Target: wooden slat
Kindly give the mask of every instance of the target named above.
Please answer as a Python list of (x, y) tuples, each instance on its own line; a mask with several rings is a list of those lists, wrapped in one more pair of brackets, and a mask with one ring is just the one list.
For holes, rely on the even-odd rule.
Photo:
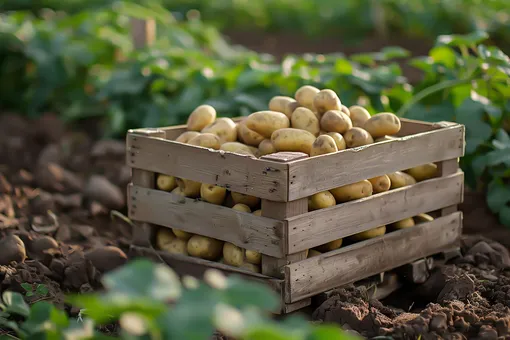
[(289, 189), (288, 200), (294, 200), (312, 195), (318, 192), (349, 184), (370, 178), (430, 162), (435, 162), (460, 157), (464, 154), (464, 126), (456, 124), (444, 128), (397, 139), (345, 150), (334, 153), (299, 160), (288, 163), (289, 167)]
[(201, 147), (183, 144), (159, 138), (144, 137), (131, 133), (127, 137), (128, 142), (127, 155), (127, 164), (131, 167), (169, 175), (224, 187), (230, 190), (275, 201), (287, 201), (288, 185), (288, 167), (287, 163), (281, 163), (265, 160), (261, 160), (248, 156), (222, 151), (216, 151)]
[(460, 242), (462, 218), (462, 212), (457, 212), (427, 223), (390, 233), (378, 238), (368, 240), (315, 257), (286, 266), (285, 271), (286, 276), (285, 301), (291, 303), (307, 298), (324, 291), (351, 283), (372, 275), (398, 267), (415, 260), (432, 255), (453, 247)]
[(436, 130), (441, 127), (433, 123), (415, 120), (403, 118), (400, 118), (401, 123), (401, 127), (400, 131), (395, 135), (399, 137), (407, 136), (420, 133)]
[[(458, 159), (451, 159), (439, 162), (438, 163), (438, 175), (442, 177), (447, 176), (456, 172), (459, 167), (458, 163)], [(462, 188), (461, 201), (458, 202), (442, 209), (441, 208), (440, 215), (445, 216), (450, 214), (458, 210), (458, 204), (462, 203), (464, 194), (463, 190), (464, 186)]]
[(234, 210), (230, 208), (224, 207), (158, 190), (153, 190), (130, 185), (128, 189), (128, 195), (136, 205), (136, 209), (129, 209), (129, 217), (136, 221), (143, 221), (162, 226), (172, 227), (192, 233), (198, 234), (230, 242), (246, 249), (254, 250), (261, 253), (277, 257), (283, 256), (285, 243), (283, 237), (284, 222)]
[(341, 238), (422, 213), (435, 210), (458, 203), (462, 200), (464, 174), (459, 169), (457, 173), (446, 177), (436, 178), (421, 182), (414, 185), (396, 189), (358, 200), (341, 204), (329, 208), (314, 211), (288, 219), (288, 252), (292, 253), (320, 245), (335, 239)]

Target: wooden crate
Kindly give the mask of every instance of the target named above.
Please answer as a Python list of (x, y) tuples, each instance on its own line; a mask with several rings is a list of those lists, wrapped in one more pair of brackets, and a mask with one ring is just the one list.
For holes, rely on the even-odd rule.
[[(141, 224), (135, 236), (135, 244), (147, 246), (151, 225), (170, 227), (230, 242), (238, 246), (262, 253), (262, 274), (255, 274), (219, 263), (188, 257), (167, 254), (165, 258), (182, 274), (200, 275), (204, 268), (216, 268), (225, 272), (240, 274), (252, 279), (266, 282), (281, 293), (283, 313), (308, 305), (312, 296), (459, 246), (462, 224), (462, 213), (457, 211), (457, 205), (462, 202), (464, 177), (458, 166), (458, 158), (464, 155), (464, 126), (447, 122), (434, 124), (402, 119), (402, 127), (396, 139), (345, 150), (312, 158), (300, 153), (277, 153), (259, 158), (178, 143), (172, 140), (185, 131), (185, 126), (130, 130), (127, 136), (127, 163), (132, 169), (132, 183), (128, 186), (129, 217)], [(318, 192), (431, 162), (438, 164), (439, 177), (325, 209), (308, 212), (307, 197)], [(244, 193), (261, 198), (262, 217), (211, 204), (195, 199), (186, 198), (155, 189), (155, 177), (157, 173), (165, 174), (224, 187), (232, 191)], [(433, 221), (402, 230), (391, 232), (381, 237), (353, 244), (306, 260), (306, 250), (328, 242), (423, 213), (435, 212), (437, 218)]]

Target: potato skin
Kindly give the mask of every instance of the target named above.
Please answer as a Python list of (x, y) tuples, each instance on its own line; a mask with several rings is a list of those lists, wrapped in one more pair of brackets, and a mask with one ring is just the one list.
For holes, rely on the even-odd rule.
[(367, 120), (368, 121), (371, 117), (369, 112), (364, 108), (360, 106), (356, 105), (349, 107), (350, 115), (350, 117), (353, 124), (353, 127), (363, 127), (363, 126)]
[(221, 187), (210, 184), (202, 183), (201, 186), (200, 193), (200, 197), (205, 201), (209, 203), (218, 205), (222, 205), (225, 200), (226, 195), (227, 191), (226, 188)]
[(214, 261), (220, 258), (223, 248), (223, 242), (215, 239), (200, 235), (194, 235), (188, 240), (187, 247), (187, 251), (191, 256)]
[(259, 111), (249, 115), (245, 120), (246, 121), (246, 125), (249, 129), (254, 131), (266, 138), (271, 138), (272, 133), (277, 130), (290, 127), (290, 121), (288, 117), (283, 113), (274, 111)]
[(244, 120), (238, 124), (238, 137), (240, 141), (248, 145), (258, 147), (264, 138), (263, 136), (252, 130), (247, 127), (245, 122)]
[(415, 225), (414, 219), (412, 218), (408, 218), (401, 220), (393, 223), (392, 222), (391, 227), (398, 230), (407, 228), (412, 227)]
[(309, 258), (322, 255), (323, 254), (319, 251), (315, 249), (310, 249), (308, 253), (307, 258)]
[(433, 163), (429, 163), (421, 165), (405, 170), (405, 174), (406, 173), (410, 175), (418, 182), (430, 179), (436, 177), (438, 172), (437, 165)]
[(187, 144), (191, 139), (201, 134), (199, 133), (201, 132), (191, 131), (188, 131), (184, 132), (180, 135), (177, 137), (175, 141), (178, 142)]
[(434, 219), (433, 217), (427, 214), (423, 213), (421, 214), (419, 214), (413, 217), (413, 219), (415, 223), (415, 225), (418, 224), (429, 222), (433, 221)]
[(235, 142), (237, 139), (237, 125), (231, 118), (223, 117), (222, 118), (218, 118), (212, 123), (200, 131), (203, 133), (210, 133), (214, 134), (218, 136), (220, 140), (220, 144), (227, 142)]
[(327, 208), (336, 205), (336, 201), (335, 198), (331, 192), (327, 191), (323, 191), (315, 194), (308, 197), (308, 210), (311, 211)]
[(274, 111), (279, 112), (286, 114), (290, 120), (290, 116), (285, 112), (288, 112), (287, 107), (290, 104), (295, 102), (297, 101), (293, 98), (286, 96), (275, 96), (269, 101), (269, 105), (268, 106), (270, 111)]
[(188, 141), (188, 144), (193, 145), (209, 148), (216, 150), (219, 150), (221, 145), (221, 141), (219, 137), (215, 134), (211, 133), (203, 133), (194, 137)]
[(183, 192), (180, 187), (177, 186), (177, 187), (172, 190), (171, 193), (174, 194), (185, 197), (184, 193)]
[(176, 180), (174, 176), (170, 176), (162, 174), (158, 174), (157, 181), (156, 180), (158, 190), (168, 191), (170, 192), (176, 188), (177, 186)]
[(346, 114), (341, 111), (337, 110), (329, 110), (324, 113), (321, 118), (320, 123), (322, 130), (329, 132), (336, 132), (342, 134), (346, 132), (352, 128), (352, 123), (350, 119)]
[(329, 132), (324, 134), (331, 136), (334, 140), (337, 146), (338, 151), (346, 149), (346, 143), (344, 138), (340, 133), (336, 132)]
[(406, 173), (399, 171), (392, 173), (386, 175), (390, 178), (391, 184), (391, 189), (394, 189), (407, 186), (408, 185), (416, 184), (416, 180), (411, 176)]
[(286, 105), (284, 114), (290, 119), (295, 110), (300, 107), (304, 107), (296, 101), (292, 102), (290, 102)]
[(258, 273), (262, 272), (261, 271), (260, 266), (251, 263), (245, 262), (241, 265), (240, 269), (241, 268), (245, 269), (251, 272)]
[(245, 262), (251, 263), (257, 265), (261, 263), (261, 254), (258, 252), (251, 250), (245, 250)]
[(352, 148), (370, 144), (374, 143), (374, 141), (371, 135), (365, 130), (361, 128), (357, 127), (354, 127), (350, 129), (344, 134), (344, 138), (346, 143), (347, 148)]
[(320, 92), (320, 90), (313, 86), (307, 85), (303, 85), (305, 86), (300, 87), (295, 93), (294, 97), (299, 104), (311, 110), (314, 110), (314, 99), (316, 95)]
[(251, 213), (251, 209), (247, 205), (240, 203), (233, 205), (232, 209), (243, 212), (250, 213)]
[(227, 143), (223, 143), (220, 147), (220, 150), (237, 153), (245, 155), (249, 155), (254, 156), (254, 154), (250, 147), (244, 144), (237, 142), (225, 142)]
[(350, 238), (355, 241), (361, 241), (381, 236), (385, 234), (386, 232), (386, 226), (382, 225), (384, 226), (377, 227), (351, 236)]
[(316, 110), (320, 115), (330, 110), (336, 110), (341, 111), (342, 104), (336, 93), (330, 89), (323, 89), (316, 94), (314, 98), (313, 105)]
[(359, 199), (366, 197), (371, 196), (373, 192), (372, 184), (367, 180), (362, 181), (358, 182), (336, 188), (330, 190), (334, 197), (337, 203), (341, 203)]
[(328, 135), (322, 135), (318, 137), (317, 137), (313, 144), (311, 149), (310, 156), (316, 156), (330, 153), (337, 152), (338, 150), (335, 140), (330, 136)]
[(175, 254), (188, 255), (187, 248), (187, 241), (179, 238), (176, 238), (171, 241), (163, 248), (160, 248), (163, 250), (169, 253)]
[(274, 145), (270, 139), (264, 139), (259, 145), (258, 149), (260, 154), (260, 156), (268, 155), (269, 154), (276, 153), (277, 151)]
[(314, 135), (307, 131), (298, 129), (288, 128), (284, 128), (276, 131), (271, 135), (271, 140), (277, 151), (284, 151), (303, 152), (309, 155), (311, 151), (312, 145), (316, 138)]
[(252, 214), (256, 216), (262, 216), (262, 214), (261, 209), (259, 209), (255, 211), (254, 210)]
[(193, 235), (192, 233), (187, 233), (189, 232), (184, 231), (174, 228), (172, 228), (172, 231), (177, 238), (181, 239), (186, 241), (190, 239)]
[(386, 135), (393, 135), (399, 132), (401, 127), (401, 123), (399, 118), (395, 114), (387, 112), (382, 112), (374, 115), (364, 123), (363, 128), (370, 133), (373, 138), (377, 138), (382, 137)]
[(260, 198), (253, 196), (241, 193), (235, 192), (232, 191), (231, 193), (233, 201), (237, 204), (244, 204), (251, 208), (254, 208), (260, 205)]
[(223, 255), (224, 263), (232, 266), (239, 267), (243, 264), (244, 260), (244, 250), (241, 248), (231, 243), (227, 242), (225, 242), (223, 246), (223, 252), (222, 250)]
[(372, 185), (373, 189), (373, 193), (375, 194), (387, 191), (391, 188), (391, 183), (390, 178), (386, 175), (381, 175), (383, 176), (379, 176), (369, 179), (368, 179)]
[(187, 129), (190, 131), (200, 131), (207, 126), (215, 121), (217, 115), (216, 111), (212, 106), (208, 105), (199, 105), (189, 116), (187, 122)]
[(341, 107), (340, 111), (344, 113), (348, 116), (350, 117), (351, 114), (349, 108), (344, 105), (341, 105)]
[(176, 180), (179, 187), (184, 195), (184, 196), (192, 198), (196, 198), (200, 197), (201, 182), (198, 182), (186, 179), (177, 178)]
[(160, 249), (165, 249), (169, 245), (172, 240), (176, 239), (176, 237), (170, 229), (166, 228), (159, 228), (156, 235), (156, 246)]
[(291, 127), (298, 129), (305, 130), (311, 133), (315, 136), (318, 136), (320, 131), (320, 124), (319, 120), (315, 114), (310, 110), (304, 107), (299, 107), (292, 113), (291, 120)]
[(343, 242), (343, 239), (338, 239), (329, 242), (325, 244), (321, 245), (315, 248), (320, 252), (323, 253), (327, 252), (340, 248)]

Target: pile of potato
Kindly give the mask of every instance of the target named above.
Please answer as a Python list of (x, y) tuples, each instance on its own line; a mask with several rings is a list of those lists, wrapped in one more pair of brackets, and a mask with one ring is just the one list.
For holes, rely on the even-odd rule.
[[(284, 96), (273, 97), (268, 104), (269, 110), (254, 112), (238, 123), (229, 118), (218, 118), (215, 108), (208, 105), (200, 105), (190, 115), (187, 122), (187, 131), (176, 138), (177, 142), (258, 157), (273, 153), (286, 151), (303, 152), (313, 157), (370, 144), (391, 139), (400, 131), (401, 123), (398, 117), (392, 113), (382, 112), (371, 116), (366, 109), (358, 105), (347, 107), (342, 104), (338, 96), (333, 90), (327, 89), (320, 90), (312, 86), (306, 85), (298, 89), (293, 98)], [(162, 229), (158, 235), (158, 247), (173, 253), (185, 254), (210, 260), (219, 261), (256, 272), (260, 272), (260, 253), (242, 249), (230, 243), (220, 241), (203, 236), (190, 234), (176, 229)], [(435, 177), (437, 173), (437, 165), (430, 163), (409, 169), (380, 176), (318, 193), (309, 197), (308, 203), (309, 211), (327, 208), (342, 203), (363, 198)], [(199, 198), (212, 204), (223, 205), (244, 212), (261, 216), (260, 198), (229, 191), (222, 187), (159, 174), (157, 181), (157, 188), (190, 198)], [(402, 220), (387, 226), (383, 226), (351, 236), (351, 241), (359, 241), (383, 235), (389, 230), (407, 228), (432, 219), (429, 215), (424, 214)], [(339, 239), (309, 250), (308, 257), (316, 256), (324, 252), (340, 248), (343, 240)]]

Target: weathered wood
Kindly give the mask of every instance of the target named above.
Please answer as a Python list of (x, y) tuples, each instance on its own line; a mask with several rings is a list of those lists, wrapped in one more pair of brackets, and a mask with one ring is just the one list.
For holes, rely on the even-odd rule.
[[(438, 163), (438, 175), (442, 177), (448, 176), (452, 174), (457, 172), (459, 168), (458, 164), (458, 160), (457, 158), (451, 159), (439, 162)], [(462, 185), (462, 189), (461, 200), (460, 202), (452, 202), (453, 204), (440, 210), (440, 216), (445, 216), (450, 214), (458, 210), (458, 204), (463, 203), (464, 191), (464, 185)]]
[(288, 225), (288, 252), (291, 253), (312, 248), (336, 239), (345, 237), (422, 213), (442, 208), (462, 201), (464, 174), (460, 171), (446, 177), (436, 178), (421, 182), (414, 185), (392, 190), (362, 199), (341, 204), (329, 208), (314, 211), (287, 219)]
[(191, 233), (198, 234), (230, 242), (243, 248), (257, 251), (266, 254), (279, 257), (284, 255), (284, 222), (247, 213), (193, 199), (187, 198), (164, 191), (147, 189), (135, 186), (129, 186), (128, 194), (132, 201), (136, 202), (136, 209), (129, 209), (129, 217), (136, 221), (144, 221), (163, 226), (183, 230)]
[(294, 200), (310, 196), (315, 193), (385, 174), (430, 162), (436, 162), (459, 157), (464, 154), (464, 125), (454, 125), (437, 130), (417, 134), (393, 140), (380, 142), (360, 147), (344, 150), (335, 153), (302, 159), (288, 163), (289, 167), (289, 187), (288, 200)]
[(429, 122), (420, 121), (409, 119), (404, 118), (400, 118), (401, 124), (401, 128), (399, 132), (394, 136), (402, 137), (435, 130), (441, 127)]
[(460, 243), (462, 216), (460, 211), (427, 223), (390, 233), (381, 237), (365, 241), (292, 264), (285, 266), (285, 299), (286, 303), (292, 303), (332, 288), (351, 283), (380, 272), (401, 266), (412, 261), (438, 253), (445, 249), (449, 249)]
[(290, 304), (282, 303), (282, 309), (281, 313), (284, 314), (292, 313), (293, 312), (301, 309), (310, 305), (311, 305), (312, 300), (313, 299), (309, 298), (308, 299), (304, 299)]
[(251, 156), (237, 154), (224, 151), (217, 151), (201, 147), (179, 143), (161, 138), (152, 138), (129, 133), (128, 137), (127, 162), (130, 167), (169, 175), (224, 187), (230, 190), (276, 201), (286, 201), (288, 190), (288, 165), (271, 161), (257, 159)]

